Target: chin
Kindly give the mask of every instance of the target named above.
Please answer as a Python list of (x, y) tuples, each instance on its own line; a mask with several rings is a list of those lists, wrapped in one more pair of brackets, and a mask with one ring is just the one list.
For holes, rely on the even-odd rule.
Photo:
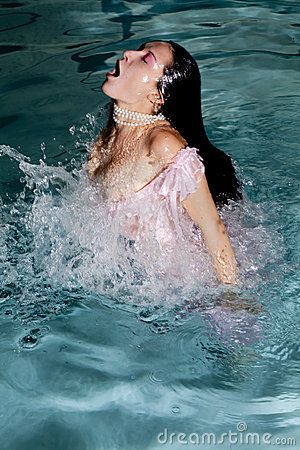
[(102, 84), (101, 89), (103, 93), (111, 98), (114, 98), (112, 94), (111, 89), (109, 89), (109, 85), (108, 84), (106, 79)]
[(113, 92), (113, 90), (109, 85), (109, 83), (104, 82), (104, 83), (101, 87), (103, 93), (110, 98), (114, 100), (120, 100), (124, 97), (119, 95), (115, 92)]

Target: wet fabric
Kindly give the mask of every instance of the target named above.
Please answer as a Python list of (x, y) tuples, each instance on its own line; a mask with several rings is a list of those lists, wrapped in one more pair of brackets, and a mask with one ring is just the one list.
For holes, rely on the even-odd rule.
[(124, 213), (123, 224), (124, 228), (123, 233), (132, 239), (143, 239), (143, 235), (148, 232), (152, 234), (153, 232), (162, 250), (169, 246), (170, 248), (176, 244), (181, 237), (187, 232), (188, 237), (191, 237), (194, 223), (190, 218), (187, 213), (181, 202), (191, 193), (196, 191), (198, 183), (204, 175), (205, 170), (202, 158), (197, 155), (197, 149), (187, 146), (179, 151), (167, 167), (158, 175), (140, 190), (131, 194), (124, 200), (111, 202), (110, 207), (110, 212), (116, 216), (121, 213)]
[(135, 248), (141, 253), (149, 253), (148, 262), (155, 261), (155, 267), (174, 275), (184, 278), (189, 275), (195, 281), (195, 272), (201, 273), (206, 272), (214, 273), (209, 256), (203, 242), (200, 229), (191, 218), (181, 202), (190, 194), (196, 191), (199, 183), (204, 175), (205, 171), (203, 160), (197, 153), (197, 148), (186, 146), (179, 151), (166, 168), (140, 190), (130, 194), (124, 199), (117, 201), (107, 201), (109, 215), (120, 228), (120, 233), (128, 239), (135, 241)]

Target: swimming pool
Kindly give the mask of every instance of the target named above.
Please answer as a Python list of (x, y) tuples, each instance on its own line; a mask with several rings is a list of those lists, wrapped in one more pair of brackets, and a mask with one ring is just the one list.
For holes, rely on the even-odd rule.
[[(298, 260), (299, 140), (299, 6), (296, 1), (153, 1), (27, 2), (2, 2), (1, 140), (0, 176), (1, 212), (0, 250), (1, 286), (0, 320), (1, 326), (1, 450), (71, 450), (189, 448), (200, 447), (203, 433), (213, 433), (201, 448), (267, 448), (268, 440), (279, 448), (296, 448), (299, 443), (299, 335), (298, 301), (299, 291)], [(112, 274), (116, 254), (123, 269), (129, 267), (112, 234), (106, 235), (100, 209), (96, 215), (97, 197), (87, 187), (80, 174), (80, 166), (85, 157), (86, 145), (103, 122), (103, 108), (107, 100), (100, 90), (104, 75), (125, 48), (135, 48), (146, 39), (171, 39), (184, 45), (197, 60), (201, 71), (204, 122), (211, 141), (232, 156), (245, 186), (246, 200), (244, 206), (229, 217), (230, 230), (244, 263), (245, 297), (257, 299), (264, 307), (258, 319), (261, 334), (247, 341), (249, 331), (238, 315), (232, 318), (233, 327), (222, 328), (227, 318), (221, 317), (217, 328), (210, 325), (194, 303), (187, 308), (190, 292), (181, 292), (176, 298), (171, 286), (167, 294), (153, 283), (146, 293), (138, 280), (131, 286), (133, 272)], [(93, 246), (103, 247), (102, 259), (94, 259)], [(258, 433), (253, 444), (245, 444), (247, 432)], [(222, 433), (237, 432), (219, 444)], [(209, 299), (216, 292), (204, 291), (201, 298)], [(235, 229), (234, 220), (242, 225)]]

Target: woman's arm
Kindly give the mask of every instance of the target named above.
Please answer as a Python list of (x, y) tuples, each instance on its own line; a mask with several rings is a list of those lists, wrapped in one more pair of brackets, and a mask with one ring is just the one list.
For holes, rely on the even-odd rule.
[(181, 202), (194, 222), (198, 224), (203, 234), (204, 241), (211, 256), (219, 279), (222, 283), (234, 284), (238, 284), (237, 269), (237, 265), (234, 253), (225, 227), (219, 215), (211, 195), (205, 175), (203, 175), (198, 183), (198, 187), (196, 191), (192, 193)]
[[(198, 224), (203, 234), (204, 240), (208, 250), (212, 258), (219, 280), (224, 283), (237, 284), (237, 266), (235, 257), (224, 225), (220, 218), (210, 192), (207, 182), (205, 174), (203, 175), (198, 183), (198, 187), (196, 191), (192, 193), (181, 202), (192, 219)], [(186, 145), (186, 141), (182, 138), (179, 139), (178, 135), (169, 130), (159, 131), (154, 129), (151, 134), (149, 141), (150, 149), (160, 163), (169, 163), (179, 151)]]

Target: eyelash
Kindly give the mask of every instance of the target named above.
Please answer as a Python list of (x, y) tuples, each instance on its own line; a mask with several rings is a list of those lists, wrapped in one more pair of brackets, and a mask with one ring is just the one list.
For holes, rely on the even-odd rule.
[(145, 58), (149, 55), (150, 55), (149, 51), (147, 54), (142, 57), (142, 59), (147, 65), (147, 62), (143, 59)]

